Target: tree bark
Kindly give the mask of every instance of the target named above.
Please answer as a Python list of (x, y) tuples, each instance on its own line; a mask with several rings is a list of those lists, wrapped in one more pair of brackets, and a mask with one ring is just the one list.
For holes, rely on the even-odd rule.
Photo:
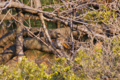
[(20, 21), (15, 24), (17, 24), (16, 35), (16, 54), (18, 57), (18, 62), (21, 62), (22, 60), (23, 55), (24, 57), (23, 48), (23, 24), (22, 26), (23, 22), (22, 15), (23, 15), (20, 11), (18, 15), (18, 21)]
[(3, 53), (0, 53), (0, 64), (4, 64), (14, 57), (16, 54), (16, 45), (15, 44), (11, 46), (5, 50), (4, 51)]

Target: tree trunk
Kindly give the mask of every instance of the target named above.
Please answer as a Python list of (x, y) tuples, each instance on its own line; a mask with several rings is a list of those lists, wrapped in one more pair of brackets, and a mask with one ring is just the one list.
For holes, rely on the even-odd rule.
[(22, 15), (23, 15), (20, 11), (18, 15), (18, 21), (20, 21), (15, 24), (17, 24), (16, 35), (16, 54), (18, 57), (18, 62), (21, 62), (23, 55), (24, 57), (23, 48), (23, 24), (22, 26), (23, 22)]

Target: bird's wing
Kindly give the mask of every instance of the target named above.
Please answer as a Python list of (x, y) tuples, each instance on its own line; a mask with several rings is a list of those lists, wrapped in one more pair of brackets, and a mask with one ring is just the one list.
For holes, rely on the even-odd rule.
[(71, 47), (66, 43), (62, 43), (62, 44), (66, 49), (70, 49)]

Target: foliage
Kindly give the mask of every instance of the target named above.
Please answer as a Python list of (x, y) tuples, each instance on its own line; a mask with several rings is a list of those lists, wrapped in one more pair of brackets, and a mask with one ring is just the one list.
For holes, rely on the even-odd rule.
[(46, 73), (47, 69), (47, 66), (42, 64), (40, 65), (40, 69), (38, 65), (33, 62), (26, 62), (27, 59), (25, 58), (23, 58), (22, 62), (15, 67), (17, 68), (13, 68), (15, 69), (11, 72), (8, 70), (6, 70), (10, 67), (9, 66), (1, 65), (1, 68), (3, 68), (3, 71), (0, 75), (2, 79), (16, 80), (20, 80), (18, 79), (22, 80), (27, 79), (27, 80), (31, 79), (34, 80), (38, 79), (43, 80), (50, 79), (50, 76)]
[[(48, 71), (48, 66), (44, 64), (40, 64), (40, 68), (36, 63), (32, 62), (26, 62), (27, 59), (24, 57), (21, 63), (16, 66), (13, 71), (9, 71), (10, 66), (9, 68), (9, 66), (1, 65), (0, 67), (2, 70), (1, 74), (0, 75), (0, 79), (4, 79), (5, 80), (5, 79), (12, 80), (20, 80), (18, 79), (22, 80), (26, 79), (25, 80), (33, 79), (31, 80), (39, 80), (37, 79), (42, 80), (47, 80), (45, 79), (50, 80), (57, 80), (55, 79), (60, 80), (62, 79), (67, 80), (76, 80), (77, 78), (76, 76), (71, 69), (71, 67), (69, 66), (64, 66), (65, 62), (66, 64), (66, 60), (65, 58), (59, 59), (61, 58), (58, 58), (55, 60), (59, 62), (55, 63), (54, 64), (51, 68), (50, 67), (51, 71)], [(48, 74), (49, 73), (51, 74)]]
[(101, 8), (100, 12), (99, 10), (96, 10), (88, 11), (86, 15), (85, 16), (85, 21), (88, 21), (89, 23), (93, 22), (91, 23), (101, 22), (108, 23), (106, 24), (110, 23), (110, 19), (113, 18), (111, 19), (116, 20), (117, 14), (116, 16), (116, 11), (114, 9), (110, 9), (110, 8), (103, 4), (103, 5), (100, 6), (100, 10)]
[[(57, 58), (51, 66), (46, 65), (48, 64), (43, 64), (43, 63), (38, 65), (34, 62), (28, 62), (26, 58), (24, 57), (21, 63), (19, 64), (12, 70), (11, 67), (3, 65), (0, 66), (1, 70), (0, 77), (0, 79), (6, 80), (4, 79), (11, 80), (24, 80), (22, 79), (29, 80), (64, 80), (100, 80), (105, 77), (107, 76), (108, 78), (119, 79), (120, 71), (119, 73), (120, 62), (119, 58), (120, 54), (119, 52), (120, 50), (119, 46), (120, 40), (119, 40), (120, 38), (114, 38), (110, 43), (109, 40), (106, 40), (106, 45), (110, 44), (111, 46), (111, 50), (113, 50), (113, 54), (109, 53), (108, 50), (105, 53), (105, 45), (104, 48), (100, 47), (100, 48), (95, 47), (89, 51), (86, 52), (85, 50), (80, 50), (73, 61), (69, 61), (65, 58)], [(11, 69), (12, 71), (9, 70)]]

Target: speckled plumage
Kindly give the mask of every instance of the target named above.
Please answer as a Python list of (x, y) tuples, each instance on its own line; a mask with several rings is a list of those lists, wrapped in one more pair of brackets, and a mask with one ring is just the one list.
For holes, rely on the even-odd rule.
[(70, 47), (68, 43), (67, 45), (67, 41), (61, 34), (57, 34), (57, 38), (56, 43), (59, 48), (62, 49), (67, 48), (65, 49), (70, 49), (72, 47)]

